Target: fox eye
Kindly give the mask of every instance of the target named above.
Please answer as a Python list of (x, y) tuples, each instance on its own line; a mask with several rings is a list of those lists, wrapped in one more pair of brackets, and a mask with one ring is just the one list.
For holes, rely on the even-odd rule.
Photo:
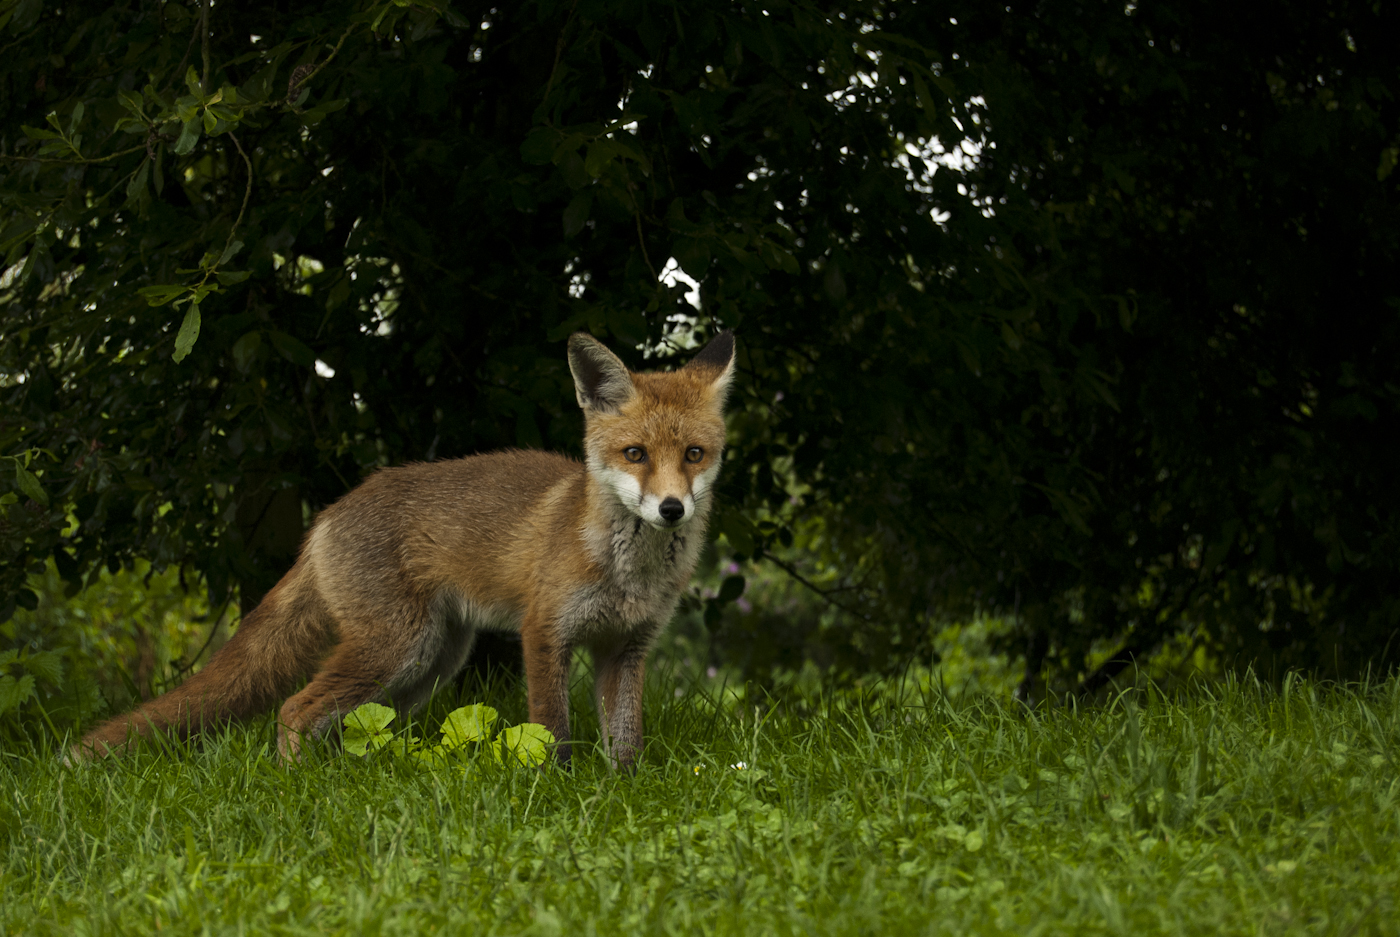
[(687, 462), (694, 463), (698, 463), (703, 459), (704, 451), (701, 447), (691, 447), (687, 449), (685, 456)]
[(639, 463), (644, 461), (646, 457), (646, 451), (640, 447), (632, 446), (623, 450), (624, 456), (628, 462), (635, 463)]

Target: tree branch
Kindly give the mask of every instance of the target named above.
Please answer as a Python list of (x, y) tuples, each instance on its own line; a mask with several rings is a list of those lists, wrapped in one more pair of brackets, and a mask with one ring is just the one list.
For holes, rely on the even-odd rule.
[(210, 4), (210, 0), (202, 0), (201, 9), (200, 27), (202, 44), (202, 56), (203, 64), (202, 83), (203, 93), (207, 96), (212, 93), (209, 86), (210, 79), (211, 63), (208, 19)]
[(791, 565), (779, 559), (760, 547), (754, 558), (767, 560), (780, 568), (792, 578), (810, 590), (831, 606), (854, 616), (864, 621), (871, 621), (867, 615), (836, 600), (831, 597), (832, 590), (825, 590), (813, 583), (799, 572)]

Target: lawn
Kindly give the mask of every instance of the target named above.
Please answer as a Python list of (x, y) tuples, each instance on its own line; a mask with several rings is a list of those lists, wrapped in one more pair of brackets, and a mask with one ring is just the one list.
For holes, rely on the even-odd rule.
[[(659, 679), (650, 700), (646, 762), (635, 776), (617, 776), (584, 744), (568, 771), (501, 764), (477, 747), (432, 768), (386, 750), (364, 758), (323, 749), (292, 768), (277, 764), (267, 722), (226, 733), (202, 746), (67, 769), (46, 750), (8, 751), (0, 761), (1, 933), (64, 933), (628, 934), (1105, 933), (1400, 933), (1400, 680), (1340, 689), (1291, 680), (1275, 691), (1248, 679), (1201, 686), (1167, 697), (1148, 688), (1094, 709), (1048, 708), (1030, 714), (1013, 704), (928, 690), (829, 693), (762, 707), (695, 692), (678, 697)], [(490, 702), (509, 723), (524, 719), (523, 691), (517, 682), (440, 695), (415, 731), (426, 735), (458, 703)], [(596, 739), (596, 724), (584, 717), (577, 734)], [(581, 679), (575, 701), (584, 709), (587, 685)]]

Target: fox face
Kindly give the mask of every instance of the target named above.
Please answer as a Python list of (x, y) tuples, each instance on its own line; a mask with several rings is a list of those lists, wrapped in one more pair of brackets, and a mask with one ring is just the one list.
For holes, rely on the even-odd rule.
[(586, 415), (585, 448), (589, 472), (604, 485), (627, 511), (656, 529), (680, 528), (707, 506), (720, 466), (725, 435), (723, 408), (733, 371), (733, 336), (727, 330), (715, 338), (685, 367), (673, 372), (634, 374), (593, 337), (578, 332), (570, 339), (569, 360), (580, 404)]

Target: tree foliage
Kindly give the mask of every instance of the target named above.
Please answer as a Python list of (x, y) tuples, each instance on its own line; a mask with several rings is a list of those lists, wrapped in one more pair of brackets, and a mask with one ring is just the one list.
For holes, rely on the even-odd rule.
[[(32, 605), (23, 575), (51, 556), (67, 580), (141, 556), (204, 573), (216, 603), (237, 586), (245, 603), (260, 596), (293, 557), (309, 509), (328, 503), (378, 465), (520, 445), (576, 449), (580, 430), (561, 342), (575, 328), (604, 336), (637, 367), (657, 365), (723, 325), (739, 330), (743, 381), (719, 527), (732, 554), (832, 580), (822, 640), (842, 667), (881, 667), (927, 650), (931, 623), (990, 610), (1008, 614), (1031, 677), (1047, 668), (1086, 689), (1183, 630), (1227, 656), (1350, 671), (1386, 652), (1399, 624), (1396, 464), (1400, 439), (1397, 71), (1392, 12), (1356, 2), (1282, 3), (1247, 13), (1200, 2), (1112, 5), (844, 2), (573, 2), (113, 3), (0, 3), (0, 250), (5, 251), (0, 448), (15, 466), (0, 534), (3, 595)], [(689, 305), (675, 268), (700, 282), (698, 311)]]

